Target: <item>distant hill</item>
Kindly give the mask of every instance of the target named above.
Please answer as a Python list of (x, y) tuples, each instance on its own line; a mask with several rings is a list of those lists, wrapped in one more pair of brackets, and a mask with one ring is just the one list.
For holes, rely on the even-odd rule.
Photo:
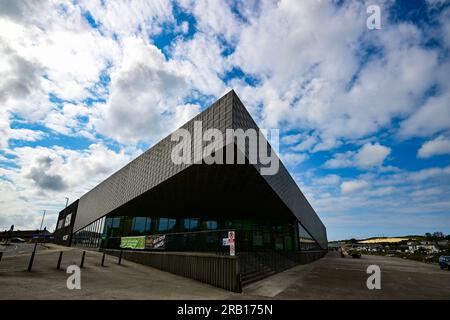
[(426, 237), (419, 235), (404, 235), (406, 236), (388, 237), (374, 237), (363, 239), (350, 239), (338, 241), (340, 242), (355, 243), (367, 244), (388, 243), (396, 243), (404, 241), (413, 240), (419, 241), (424, 239)]
[(404, 241), (413, 240), (417, 240), (416, 238), (406, 237), (381, 237), (379, 238), (374, 238), (357, 241), (359, 242), (357, 243), (368, 244), (387, 243), (396, 243)]

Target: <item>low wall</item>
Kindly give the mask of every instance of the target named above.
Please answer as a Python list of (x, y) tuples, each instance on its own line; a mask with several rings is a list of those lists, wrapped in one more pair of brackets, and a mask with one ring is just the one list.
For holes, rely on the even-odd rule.
[[(180, 252), (176, 253), (172, 252), (125, 251), (123, 251), (122, 258), (130, 261), (149, 266), (212, 285), (227, 290), (235, 292), (241, 292), (241, 285), (238, 258), (234, 257), (211, 254)], [(120, 250), (113, 250), (107, 249), (105, 253), (119, 257)]]
[(322, 250), (320, 251), (313, 251), (293, 252), (291, 257), (290, 258), (300, 264), (305, 264), (310, 263), (323, 257), (327, 254), (328, 250)]
[[(133, 262), (153, 267), (158, 269), (189, 278), (231, 291), (236, 292), (242, 292), (241, 267), (241, 263), (245, 263), (245, 261), (240, 261), (239, 256), (232, 257), (206, 253), (184, 252), (157, 252), (122, 250), (122, 258)], [(296, 264), (306, 264), (321, 258), (328, 252), (326, 251), (311, 251), (309, 252), (293, 252), (283, 253), (283, 256), (291, 261), (291, 265), (284, 268), (278, 268), (274, 265), (269, 267), (276, 272), (280, 272)], [(118, 257), (120, 254), (120, 250), (106, 249), (106, 253)], [(277, 264), (281, 264), (280, 259)], [(275, 265), (278, 262), (274, 261)]]

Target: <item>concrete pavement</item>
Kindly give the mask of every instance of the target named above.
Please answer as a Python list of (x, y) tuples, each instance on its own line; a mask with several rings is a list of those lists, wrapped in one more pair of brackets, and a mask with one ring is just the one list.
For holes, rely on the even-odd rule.
[[(450, 271), (440, 270), (438, 266), (391, 257), (371, 256), (364, 256), (360, 259), (340, 258), (337, 253), (331, 252), (324, 258), (310, 264), (298, 266), (245, 287), (242, 294), (233, 293), (202, 283), (149, 267), (123, 260), (123, 265), (118, 265), (116, 257), (106, 256), (106, 267), (101, 267), (102, 252), (87, 251), (85, 265), (81, 275), (81, 290), (70, 290), (65, 286), (68, 276), (65, 272), (68, 265), (80, 264), (82, 250), (75, 248), (68, 248), (51, 245), (46, 249), (37, 253), (32, 273), (26, 271), (30, 254), (19, 254), (15, 256), (5, 256), (0, 263), (0, 299), (450, 299)], [(367, 277), (366, 270), (368, 265), (380, 265), (381, 271), (381, 290), (368, 290), (366, 286)], [(60, 249), (64, 251), (62, 270), (55, 270)]]
[[(2, 251), (4, 257), (9, 256), (14, 256), (26, 254), (30, 254), (33, 251), (34, 247), (34, 243), (10, 243), (7, 245), (0, 245), (0, 251)], [(37, 251), (45, 250), (47, 249), (46, 245), (38, 244), (36, 250), (37, 248)]]
[(30, 254), (4, 257), (0, 264), (0, 299), (205, 299), (225, 299), (233, 297), (233, 293), (202, 283), (149, 267), (122, 260), (123, 264), (118, 266), (116, 257), (106, 256), (105, 267), (101, 266), (102, 253), (94, 251), (86, 251), (85, 266), (81, 272), (81, 290), (67, 290), (66, 281), (70, 274), (66, 274), (66, 267), (74, 264), (80, 265), (82, 251), (76, 248), (61, 248), (64, 252), (61, 266), (61, 270), (55, 270), (60, 250), (57, 245), (37, 254), (34, 263), (32, 273), (26, 271)]
[[(446, 270), (441, 270), (437, 264), (427, 264), (420, 262), (392, 257), (372, 256), (364, 256), (360, 259), (340, 258), (337, 252), (330, 252), (324, 258), (307, 265), (301, 265), (248, 286), (244, 290), (245, 295), (268, 297), (275, 299), (450, 299), (450, 272)], [(370, 275), (366, 273), (368, 265), (378, 265), (381, 270), (381, 290), (367, 290), (366, 280)]]

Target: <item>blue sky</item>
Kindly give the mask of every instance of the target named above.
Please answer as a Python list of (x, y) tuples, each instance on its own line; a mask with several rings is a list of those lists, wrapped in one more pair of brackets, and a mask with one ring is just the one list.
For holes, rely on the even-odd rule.
[[(436, 231), (450, 233), (450, 59), (450, 3), (443, 0), (409, 1), (216, 1), (80, 1), (42, 1), (0, 2), (0, 212), (0, 230), (9, 227), (29, 228), (38, 226), (42, 210), (48, 210), (47, 226), (53, 229), (57, 213), (64, 205), (66, 196), (74, 200), (231, 89), (235, 90), (261, 128), (279, 128), (281, 133), (280, 156), (327, 227), (330, 240), (387, 235), (421, 234)], [(381, 8), (381, 30), (370, 30), (366, 27), (367, 7), (375, 4)]]

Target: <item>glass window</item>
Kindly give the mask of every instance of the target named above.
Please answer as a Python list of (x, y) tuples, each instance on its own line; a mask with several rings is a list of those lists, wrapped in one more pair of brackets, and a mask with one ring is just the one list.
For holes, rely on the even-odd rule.
[(211, 220), (209, 221), (205, 221), (206, 229), (209, 230), (215, 230), (218, 228), (218, 224), (217, 221)]
[(303, 226), (299, 223), (298, 225), (299, 237), (299, 242), (300, 250), (304, 251), (309, 250), (316, 250), (320, 249), (320, 248), (317, 243)]
[(158, 229), (156, 229), (160, 232), (166, 231), (167, 229), (167, 225), (168, 219), (166, 218), (159, 218), (158, 221)]
[(103, 234), (105, 237), (110, 237), (111, 235), (112, 230), (112, 226), (113, 218), (109, 217), (105, 219), (105, 225), (104, 229)]
[(145, 233), (146, 231), (147, 218), (145, 217), (134, 217), (133, 220), (133, 235), (141, 235)]
[(176, 224), (176, 219), (164, 218), (159, 218), (158, 228), (158, 232), (163, 232), (174, 231)]
[(133, 217), (129, 216), (124, 216), (126, 217), (122, 217), (121, 226), (120, 236), (130, 236), (132, 233), (132, 229)]
[(199, 219), (194, 218), (190, 218), (188, 219), (184, 219), (184, 230), (187, 231), (193, 231), (198, 229), (200, 224), (200, 223)]
[(175, 231), (176, 221), (176, 219), (168, 219), (168, 231)]
[(146, 218), (146, 224), (145, 231), (143, 231), (147, 234), (149, 234), (151, 232), (152, 220), (151, 218)]
[(121, 222), (121, 217), (116, 217), (112, 218), (112, 225), (111, 229), (112, 229), (111, 233), (111, 237), (118, 237), (119, 235), (119, 230)]
[(120, 217), (115, 217), (113, 218), (112, 227), (115, 228), (119, 228), (120, 224)]

